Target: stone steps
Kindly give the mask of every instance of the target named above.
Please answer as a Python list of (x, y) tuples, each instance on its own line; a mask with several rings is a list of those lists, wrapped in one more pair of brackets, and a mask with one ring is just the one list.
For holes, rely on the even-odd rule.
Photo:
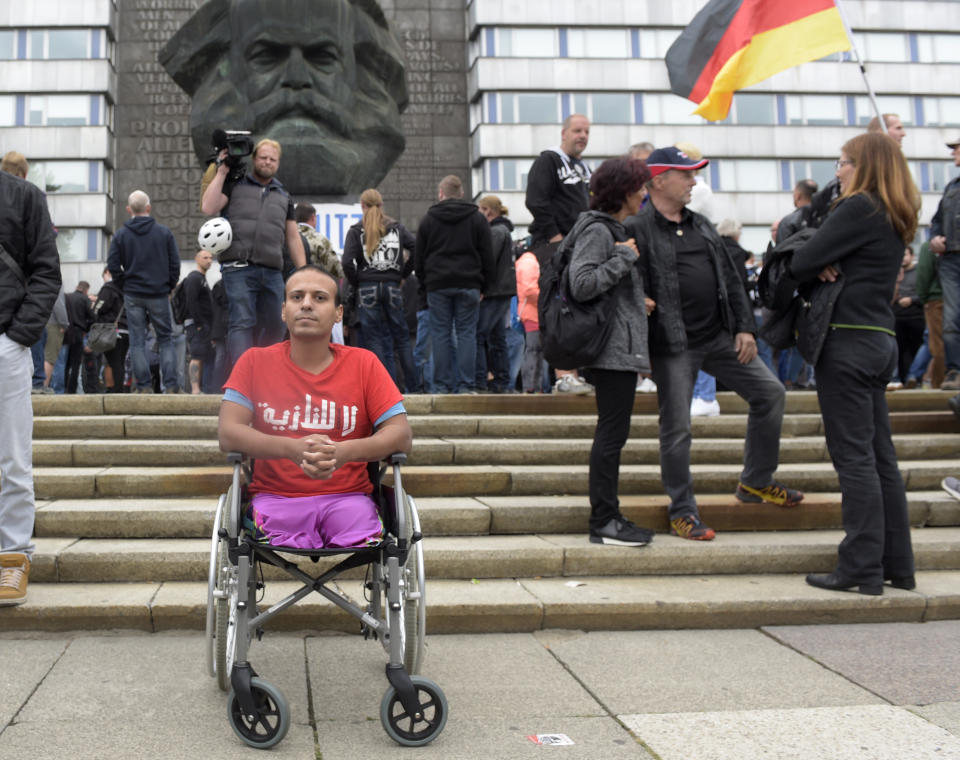
[[(209, 538), (216, 502), (214, 498), (133, 499), (115, 498), (83, 499), (66, 498), (37, 504), (36, 535), (42, 538), (68, 536), (91, 538)], [(583, 534), (589, 514), (589, 502), (586, 496), (487, 497), (420, 498), (416, 499), (425, 536), (471, 536), (508, 535), (543, 532)], [(741, 504), (727, 495), (700, 494), (697, 501), (704, 520), (719, 531), (840, 529), (840, 493), (810, 493), (799, 509), (784, 509), (767, 505)], [(911, 524), (917, 527), (939, 527), (960, 526), (960, 503), (940, 490), (908, 492)], [(620, 500), (624, 514), (636, 523), (663, 532), (668, 532), (666, 497), (658, 495), (627, 495)]]
[[(430, 631), (440, 632), (751, 626), (827, 622), (917, 621), (960, 617), (960, 505), (939, 489), (940, 479), (960, 472), (956, 442), (960, 424), (946, 406), (946, 392), (913, 391), (888, 394), (895, 440), (906, 485), (919, 572), (917, 591), (887, 590), (882, 598), (832, 593), (805, 586), (802, 574), (832, 569), (841, 532), (839, 487), (827, 453), (815, 393), (788, 393), (778, 478), (808, 493), (802, 507), (791, 509), (740, 503), (732, 496), (741, 467), (747, 406), (733, 394), (720, 393), (721, 417), (694, 420), (693, 468), (702, 518), (719, 531), (715, 542), (691, 542), (670, 536), (658, 463), (656, 398), (638, 394), (621, 468), (622, 509), (628, 518), (659, 532), (651, 547), (633, 549), (593, 545), (586, 538), (588, 458), (595, 421), (595, 399), (548, 396), (411, 396), (406, 401), (416, 446), (404, 473), (404, 487), (418, 499), (425, 535)], [(50, 631), (120, 628), (150, 631), (203, 628), (211, 525), (218, 495), (226, 490), (231, 471), (216, 443), (217, 396), (33, 396), (35, 415), (36, 552), (28, 604), (0, 614), (0, 631)], [(272, 621), (271, 628), (357, 631), (358, 623), (315, 594)], [(267, 604), (296, 587), (273, 568), (265, 568)], [(338, 580), (341, 590), (359, 600), (361, 569)], [(308, 573), (333, 564), (296, 558)]]
[[(180, 415), (94, 415), (36, 416), (34, 422), (34, 435), (37, 440), (60, 439), (76, 439), (217, 440), (217, 419), (215, 415), (194, 416)], [(595, 414), (557, 415), (436, 415), (410, 416), (410, 422), (417, 442), (422, 437), (462, 438), (473, 437), (487, 438), (592, 439), (596, 421)], [(949, 410), (891, 412), (891, 425), (895, 434), (928, 433), (955, 434), (960, 432), (960, 422)], [(744, 437), (748, 415), (741, 413), (725, 413), (715, 418), (694, 418), (692, 427), (694, 439)], [(790, 414), (784, 418), (782, 432), (783, 440), (803, 436), (823, 436), (822, 421), (818, 412)], [(637, 414), (632, 417), (630, 438), (635, 439), (657, 439), (657, 417), (655, 413)]]
[[(36, 467), (107, 466), (173, 466), (182, 467), (223, 465), (225, 457), (216, 440), (188, 439), (136, 440), (118, 439), (79, 439), (39, 440), (34, 444), (33, 461)], [(434, 466), (453, 465), (545, 465), (588, 464), (593, 439), (563, 437), (550, 439), (469, 437), (461, 438), (437, 438), (419, 436), (408, 461), (410, 465)], [(911, 433), (897, 436), (895, 442), (898, 460), (951, 459), (957, 453), (956, 434)], [(701, 464), (742, 464), (744, 444), (742, 438), (694, 438), (691, 450), (692, 461)], [(783, 463), (830, 462), (829, 454), (823, 436), (782, 438), (779, 460)], [(657, 464), (659, 460), (659, 445), (656, 437), (629, 439), (621, 454), (621, 464)]]
[[(611, 547), (590, 543), (585, 534), (544, 534), (431, 537), (424, 542), (425, 571), (430, 579), (499, 579), (533, 577), (626, 576), (695, 574), (704, 575), (825, 572), (833, 569), (842, 531), (721, 532), (714, 541), (701, 544), (668, 535), (658, 535), (646, 549)], [(30, 576), (36, 581), (73, 583), (201, 581), (207, 578), (210, 549), (210, 538), (118, 539), (50, 538), (36, 538), (37, 548)], [(914, 528), (913, 533), (917, 568), (925, 570), (960, 570), (960, 528)], [(294, 556), (293, 560), (306, 571), (323, 571), (340, 561), (326, 556), (314, 564), (309, 558)], [(274, 567), (264, 567), (264, 577), (271, 580), (288, 578)], [(363, 569), (357, 569), (349, 577), (363, 578)]]
[[(700, 628), (753, 628), (762, 626), (833, 623), (920, 622), (960, 618), (960, 571), (919, 571), (916, 591), (887, 588), (882, 597), (825, 591), (807, 586), (799, 574), (694, 575), (629, 577), (549, 577), (491, 580), (430, 580), (427, 587), (428, 633), (515, 632), (547, 629), (620, 630)], [(0, 617), (0, 630), (6, 632), (134, 629), (149, 632), (203, 628), (206, 608), (206, 582), (93, 583), (79, 584), (31, 582), (28, 604), (6, 609)], [(314, 593), (269, 622), (269, 630), (298, 630), (358, 632), (359, 623)], [(266, 586), (263, 605), (270, 605), (299, 587), (294, 583), (279, 580)], [(340, 590), (356, 600), (362, 599), (360, 581), (341, 581)]]
[[(225, 491), (229, 484), (231, 471), (228, 466), (200, 466), (185, 467), (105, 466), (38, 467), (33, 470), (37, 499), (108, 497), (155, 497), (216, 496)], [(448, 497), (514, 495), (586, 494), (588, 490), (588, 465), (462, 465), (408, 466), (404, 468), (405, 489), (420, 497)], [(837, 491), (838, 483), (832, 465), (825, 461), (782, 464), (778, 469), (777, 477), (792, 487), (808, 492)], [(937, 488), (944, 477), (960, 472), (960, 457), (930, 461), (900, 460), (900, 468), (907, 490), (932, 490)], [(742, 464), (695, 464), (691, 468), (699, 492), (734, 493)], [(620, 494), (662, 494), (659, 464), (627, 464), (620, 467)]]

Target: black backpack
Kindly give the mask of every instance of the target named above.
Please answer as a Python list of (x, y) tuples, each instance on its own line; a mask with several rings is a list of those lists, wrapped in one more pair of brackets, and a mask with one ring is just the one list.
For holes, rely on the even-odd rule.
[(576, 236), (571, 232), (550, 258), (541, 263), (539, 282), (538, 312), (540, 342), (544, 356), (551, 366), (560, 369), (574, 369), (590, 365), (601, 353), (607, 341), (612, 327), (617, 298), (615, 294), (617, 287), (587, 302), (579, 302), (571, 295), (569, 285), (569, 266)]
[(186, 277), (175, 286), (170, 299), (172, 314), (175, 323), (182, 325), (188, 317), (187, 300), (184, 284)]

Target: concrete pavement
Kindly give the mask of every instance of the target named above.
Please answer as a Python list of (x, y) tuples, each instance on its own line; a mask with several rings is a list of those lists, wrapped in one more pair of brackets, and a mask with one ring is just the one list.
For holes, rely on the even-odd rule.
[[(960, 760), (960, 621), (937, 622), (767, 627), (762, 629), (601, 632), (550, 630), (519, 634), (436, 635), (429, 638), (423, 674), (440, 684), (449, 700), (450, 716), (445, 731), (428, 747), (407, 750), (394, 744), (380, 727), (379, 704), (386, 687), (382, 647), (354, 636), (270, 633), (251, 647), (251, 661), (261, 676), (285, 692), (294, 723), (284, 741), (266, 756), (310, 760), (351, 760), (362, 757), (391, 758), (636, 758), (667, 760), (851, 760)], [(206, 674), (202, 635), (193, 633), (119, 634), (3, 634), (0, 638), (0, 758), (62, 759), (145, 758), (222, 760), (265, 756), (238, 742), (226, 718), (226, 697)], [(540, 747), (527, 737), (539, 734), (564, 734), (573, 745)]]

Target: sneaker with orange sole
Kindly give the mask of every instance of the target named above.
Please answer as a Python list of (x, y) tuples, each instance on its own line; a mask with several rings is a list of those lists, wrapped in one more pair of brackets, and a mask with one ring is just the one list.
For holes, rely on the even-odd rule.
[(745, 503), (759, 503), (766, 502), (785, 507), (795, 507), (803, 500), (804, 495), (801, 491), (789, 488), (781, 483), (774, 481), (762, 488), (757, 488), (738, 483), (735, 496), (738, 500)]
[(671, 534), (688, 539), (705, 541), (714, 539), (715, 535), (715, 531), (704, 523), (698, 517), (691, 515), (688, 515), (670, 520)]

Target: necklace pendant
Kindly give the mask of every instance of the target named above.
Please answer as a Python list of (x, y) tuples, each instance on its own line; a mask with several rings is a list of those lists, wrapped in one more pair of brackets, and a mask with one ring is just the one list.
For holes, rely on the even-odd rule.
[(676, 231), (676, 235), (682, 237), (683, 235), (683, 230), (678, 228)]

